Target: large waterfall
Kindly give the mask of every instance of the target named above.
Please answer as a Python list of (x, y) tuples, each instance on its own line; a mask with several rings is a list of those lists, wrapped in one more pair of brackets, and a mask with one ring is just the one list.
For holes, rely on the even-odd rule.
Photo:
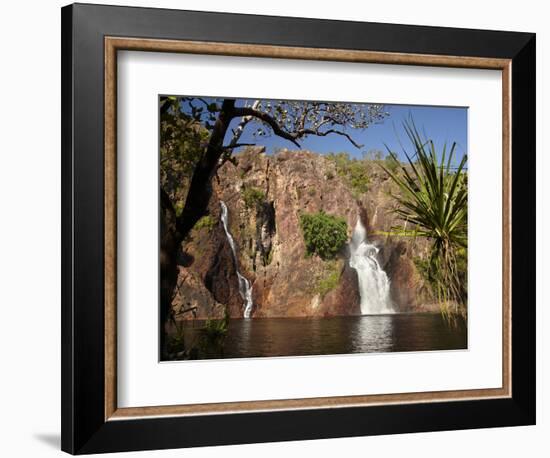
[(394, 313), (390, 297), (390, 282), (387, 275), (381, 267), (377, 259), (378, 248), (368, 242), (367, 237), (366, 230), (359, 217), (356, 225), (349, 245), (350, 249), (350, 257), (349, 266), (357, 270), (360, 296), (361, 300), (360, 305), (362, 315), (375, 314)]
[(244, 302), (244, 312), (243, 314), (244, 318), (250, 318), (253, 306), (252, 297), (252, 288), (248, 279), (241, 274), (238, 267), (238, 263), (234, 239), (233, 238), (228, 228), (228, 210), (226, 204), (222, 201), (220, 201), (221, 209), (221, 218), (226, 236), (227, 239), (231, 248), (234, 263), (238, 279), (239, 287), (239, 292)]

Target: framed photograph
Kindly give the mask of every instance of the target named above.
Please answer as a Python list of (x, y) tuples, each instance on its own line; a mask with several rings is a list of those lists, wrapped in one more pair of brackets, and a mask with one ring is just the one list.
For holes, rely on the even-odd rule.
[(77, 454), (535, 424), (535, 34), (524, 33), (76, 4), (62, 8), (62, 449)]

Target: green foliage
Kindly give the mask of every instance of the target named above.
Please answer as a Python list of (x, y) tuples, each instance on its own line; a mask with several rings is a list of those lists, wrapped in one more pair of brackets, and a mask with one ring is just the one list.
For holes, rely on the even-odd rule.
[(185, 203), (183, 199), (180, 199), (176, 201), (174, 205), (174, 210), (177, 218), (178, 217), (181, 215), (181, 214), (183, 210)]
[(435, 293), (437, 290), (437, 281), (436, 277), (437, 273), (432, 270), (429, 258), (428, 259), (420, 257), (414, 257), (413, 261), (420, 275), (431, 291)]
[(189, 322), (181, 321), (173, 321), (175, 328), (175, 332), (168, 336), (167, 343), (167, 352), (172, 358), (183, 359), (197, 359), (202, 355), (223, 354), (223, 347), (229, 324), (229, 313), (226, 307), (223, 319), (208, 319), (201, 328), (198, 329), (198, 334), (195, 334), (193, 328), (185, 330)]
[(266, 266), (270, 265), (273, 259), (273, 255), (274, 251), (275, 250), (271, 249), (270, 250), (265, 258), (264, 262), (264, 266)]
[(339, 176), (343, 177), (351, 189), (353, 194), (356, 198), (368, 191), (369, 179), (368, 167), (365, 160), (350, 158), (349, 154), (344, 152), (338, 153), (329, 153), (326, 157), (335, 164), (337, 173)]
[(323, 298), (326, 294), (334, 289), (338, 285), (341, 275), (341, 267), (338, 262), (334, 262), (327, 263), (328, 272), (323, 277), (319, 279), (317, 284), (316, 291)]
[(169, 336), (167, 340), (167, 352), (170, 354), (177, 354), (185, 351), (186, 347), (185, 342), (185, 338), (184, 327), (183, 323), (175, 321), (174, 323), (175, 327), (175, 333)]
[(372, 149), (365, 153), (364, 154), (364, 159), (372, 161), (381, 161), (384, 155), (383, 155), (382, 151), (376, 149)]
[(308, 214), (304, 213), (300, 215), (300, 223), (306, 247), (306, 254), (311, 255), (316, 254), (325, 260), (329, 259), (333, 259), (347, 241), (347, 224), (344, 218), (326, 214), (322, 211), (314, 214)]
[[(468, 282), (467, 273), (467, 250), (463, 248), (456, 249), (456, 271), (458, 279), (457, 286), (457, 294), (454, 296), (450, 295), (448, 291), (447, 280), (444, 269), (440, 269), (440, 263), (434, 263), (431, 257), (426, 258), (416, 257), (412, 259), (420, 275), (435, 298), (440, 300), (441, 309), (444, 314), (457, 315), (466, 313), (464, 308), (467, 298), (467, 286)], [(452, 310), (451, 307), (460, 307), (460, 310)]]
[(459, 288), (458, 292), (458, 296), (465, 302), (467, 298), (468, 272), (467, 268), (468, 262), (468, 257), (467, 248), (458, 248), (455, 253), (456, 267)]
[(159, 104), (160, 114), (160, 184), (169, 196), (178, 214), (183, 207), (189, 184), (190, 178), (197, 163), (202, 156), (205, 144), (209, 136), (209, 132), (190, 116), (181, 111), (181, 97), (162, 97)]
[(242, 195), (245, 205), (248, 209), (252, 209), (256, 208), (265, 201), (266, 197), (264, 192), (258, 188), (250, 187), (243, 187), (242, 191)]
[(384, 164), (383, 164), (386, 169), (394, 173), (397, 172), (398, 169), (400, 165), (400, 161), (397, 158), (395, 154), (389, 154), (385, 157), (384, 162)]
[(393, 172), (397, 171), (398, 168), (401, 164), (396, 155), (390, 152), (387, 154), (385, 154), (379, 150), (375, 149), (371, 150), (363, 154), (363, 159), (369, 169), (369, 170), (373, 167), (383, 166)]
[(452, 164), (455, 151), (455, 143), (448, 152), (445, 144), (439, 158), (432, 140), (422, 139), (412, 120), (404, 123), (404, 128), (414, 148), (414, 156), (406, 155), (408, 164), (399, 166), (399, 173), (383, 166), (382, 167), (399, 188), (401, 194), (393, 196), (400, 206), (394, 211), (404, 222), (403, 227), (391, 229), (393, 234), (402, 236), (425, 237), (432, 241), (430, 256), (424, 270), (426, 275), (434, 285), (442, 310), (447, 311), (449, 304), (454, 304), (454, 312), (464, 313), (467, 299), (466, 274), (467, 228), (467, 175), (464, 169), (467, 159), (466, 154), (455, 169)]
[(206, 321), (204, 326), (201, 330), (201, 345), (204, 350), (208, 351), (209, 349), (216, 348), (219, 350), (223, 350), (223, 345), (228, 329), (230, 316), (227, 308), (227, 306), (224, 311), (224, 316), (222, 320), (209, 319)]
[(199, 219), (199, 221), (195, 224), (194, 228), (198, 230), (200, 230), (204, 228), (208, 230), (208, 231), (212, 230), (215, 226), (216, 224), (216, 220), (210, 215), (206, 215)]

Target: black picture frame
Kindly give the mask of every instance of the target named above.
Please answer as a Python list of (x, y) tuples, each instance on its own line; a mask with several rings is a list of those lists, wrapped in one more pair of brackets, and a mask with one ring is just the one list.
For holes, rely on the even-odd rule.
[[(278, 17), (79, 4), (62, 8), (62, 413), (62, 450), (75, 454), (343, 437), (535, 424), (535, 338), (535, 227), (535, 34), (509, 32)], [(511, 59), (512, 173), (511, 201), (512, 213), (512, 349), (511, 354), (512, 396), (508, 398), (243, 413), (105, 420), (104, 227), (104, 40), (106, 36), (130, 37), (373, 51), (384, 52)]]

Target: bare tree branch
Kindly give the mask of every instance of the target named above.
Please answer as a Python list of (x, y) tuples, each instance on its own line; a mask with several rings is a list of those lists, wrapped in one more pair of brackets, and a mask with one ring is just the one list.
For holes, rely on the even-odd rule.
[(275, 135), (288, 140), (295, 144), (298, 148), (300, 145), (297, 141), (295, 136), (282, 129), (274, 118), (268, 114), (264, 112), (259, 111), (249, 107), (236, 107), (234, 110), (234, 116), (251, 116), (259, 119), (271, 127)]
[(348, 132), (338, 130), (333, 128), (323, 131), (320, 128), (328, 123), (339, 124), (332, 116), (327, 116), (313, 128), (304, 128), (305, 123), (310, 109), (306, 107), (300, 117), (299, 124), (301, 128), (293, 132), (289, 132), (281, 127), (275, 118), (265, 112), (253, 108), (245, 107), (240, 108), (235, 108), (235, 115), (247, 116), (249, 121), (252, 116), (269, 125), (272, 129), (274, 134), (290, 141), (299, 147), (298, 139), (302, 138), (307, 135), (326, 136), (330, 134), (335, 134), (343, 136), (356, 148), (362, 148), (364, 145), (357, 143)]
[(363, 147), (363, 144), (358, 144), (348, 133), (334, 129), (330, 129), (325, 131), (319, 131), (319, 129), (306, 129), (303, 131), (303, 135), (311, 134), (312, 135), (322, 136), (326, 136), (330, 134), (335, 134), (343, 136), (347, 138), (355, 147), (359, 149)]
[[(236, 129), (232, 130), (233, 134), (233, 138), (232, 139), (227, 147), (228, 149), (237, 147), (239, 139), (244, 131), (244, 129), (248, 123), (252, 120), (252, 116), (243, 116), (241, 120)], [(250, 107), (256, 111), (260, 104), (260, 100), (256, 100)]]

